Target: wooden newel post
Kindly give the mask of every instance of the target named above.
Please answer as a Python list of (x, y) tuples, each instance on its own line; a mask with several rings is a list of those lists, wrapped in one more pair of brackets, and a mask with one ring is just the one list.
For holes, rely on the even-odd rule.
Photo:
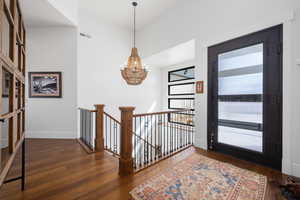
[(122, 175), (128, 175), (133, 174), (134, 171), (133, 166), (133, 159), (132, 155), (133, 147), (132, 141), (133, 129), (133, 112), (135, 108), (133, 107), (120, 107), (121, 115), (121, 130), (120, 149), (119, 170), (119, 174)]
[(95, 105), (96, 109), (96, 128), (95, 145), (95, 151), (98, 152), (104, 151), (104, 106), (106, 105), (101, 105), (101, 104), (99, 105)]

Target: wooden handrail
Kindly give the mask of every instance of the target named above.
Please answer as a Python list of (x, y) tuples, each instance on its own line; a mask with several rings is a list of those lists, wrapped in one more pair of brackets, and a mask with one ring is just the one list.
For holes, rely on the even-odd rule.
[(119, 124), (120, 124), (122, 123), (115, 118), (109, 114), (105, 112), (103, 113), (114, 121)]
[[(91, 112), (96, 112), (96, 128), (95, 151), (100, 152), (104, 150), (111, 152), (119, 158), (119, 175), (130, 175), (134, 173), (134, 170), (140, 168), (141, 166), (137, 167), (135, 166), (137, 162), (133, 160), (138, 157), (133, 157), (133, 152), (135, 151), (133, 141), (138, 141), (138, 143), (142, 144), (146, 150), (143, 160), (139, 165), (146, 166), (159, 160), (167, 156), (171, 155), (175, 152), (184, 148), (188, 145), (192, 143), (187, 137), (181, 137), (179, 131), (175, 137), (177, 140), (177, 146), (173, 145), (171, 149), (168, 146), (165, 150), (162, 150), (163, 144), (159, 144), (159, 146), (155, 143), (144, 138), (136, 133), (137, 131), (133, 128), (134, 121), (138, 117), (152, 116), (169, 114), (174, 113), (185, 113), (190, 114), (191, 109), (179, 109), (161, 112), (157, 112), (140, 114), (133, 114), (135, 109), (134, 107), (120, 107), (121, 115), (121, 121), (104, 111), (104, 105), (95, 105), (96, 110), (92, 110), (81, 108), (78, 109)], [(183, 130), (182, 134), (186, 133), (190, 134), (191, 139), (194, 129), (191, 127), (192, 130), (188, 130), (191, 128), (180, 128), (180, 126), (167, 124), (156, 118), (155, 119), (155, 123), (158, 123), (158, 125), (166, 125), (172, 128)], [(104, 138), (108, 138), (107, 134), (111, 134), (112, 127), (113, 129), (113, 135), (109, 136), (115, 138), (119, 138), (119, 142), (112, 144), (120, 146), (107, 147)], [(109, 127), (110, 133), (107, 130), (107, 120), (109, 120)], [(158, 133), (164, 137), (167, 137), (162, 133)], [(145, 157), (146, 153), (149, 153), (150, 149), (150, 154)], [(118, 133), (118, 126), (120, 131)], [(141, 153), (140, 156), (144, 156)], [(165, 146), (169, 144), (164, 144)], [(149, 160), (149, 155), (151, 157)]]
[(134, 117), (141, 117), (145, 116), (158, 115), (168, 114), (173, 113), (177, 113), (185, 111), (192, 111), (189, 109), (182, 109), (178, 110), (172, 111), (156, 112), (152, 113), (136, 114), (132, 116)]

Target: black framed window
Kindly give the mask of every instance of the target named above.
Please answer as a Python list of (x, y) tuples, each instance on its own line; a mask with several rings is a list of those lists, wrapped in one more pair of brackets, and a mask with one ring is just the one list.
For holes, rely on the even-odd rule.
[(170, 96), (174, 96), (181, 95), (179, 96), (186, 95), (194, 95), (195, 93), (195, 83), (193, 82), (188, 82), (190, 83), (186, 83), (170, 85), (168, 87), (168, 95)]
[(172, 113), (168, 114), (168, 121), (171, 123), (179, 124), (181, 125), (194, 126), (194, 111), (189, 111), (186, 113)]
[(168, 101), (168, 108), (171, 109), (187, 109), (194, 110), (195, 100), (194, 98), (169, 98)]
[(193, 67), (189, 67), (176, 70), (172, 71), (169, 71), (168, 76), (168, 82), (171, 83), (169, 82), (174, 82), (188, 80), (195, 79), (195, 66), (191, 66)]
[[(188, 110), (183, 112), (175, 113), (170, 113), (168, 116), (168, 122), (177, 124), (181, 125), (194, 126), (194, 117), (195, 101), (194, 97), (195, 93), (195, 81), (194, 83), (195, 75), (195, 66), (188, 67), (179, 69), (168, 72), (168, 109), (173, 110), (183, 109)], [(180, 83), (174, 83), (178, 81)]]

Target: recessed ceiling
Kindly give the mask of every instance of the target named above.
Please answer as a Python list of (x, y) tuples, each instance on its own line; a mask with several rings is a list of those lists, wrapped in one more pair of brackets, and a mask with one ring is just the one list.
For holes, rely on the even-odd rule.
[[(100, 0), (80, 0), (79, 3), (80, 10), (79, 11), (83, 14), (87, 12), (91, 13), (98, 17), (99, 21), (104, 20), (110, 23), (131, 29), (132, 27), (132, 20), (133, 10), (131, 3), (134, 1), (130, 0), (110, 0), (106, 1)], [(170, 9), (177, 3), (181, 0), (137, 0), (138, 4), (137, 11), (137, 29), (140, 29), (147, 25), (151, 23), (165, 12), (168, 12), (168, 9)]]

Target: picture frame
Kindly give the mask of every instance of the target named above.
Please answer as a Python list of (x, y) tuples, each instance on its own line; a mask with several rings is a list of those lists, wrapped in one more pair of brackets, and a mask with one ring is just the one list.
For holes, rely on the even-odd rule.
[(29, 79), (29, 98), (62, 98), (62, 72), (29, 72), (28, 81)]
[(203, 94), (204, 92), (204, 81), (197, 81), (196, 84), (196, 93), (199, 94)]

